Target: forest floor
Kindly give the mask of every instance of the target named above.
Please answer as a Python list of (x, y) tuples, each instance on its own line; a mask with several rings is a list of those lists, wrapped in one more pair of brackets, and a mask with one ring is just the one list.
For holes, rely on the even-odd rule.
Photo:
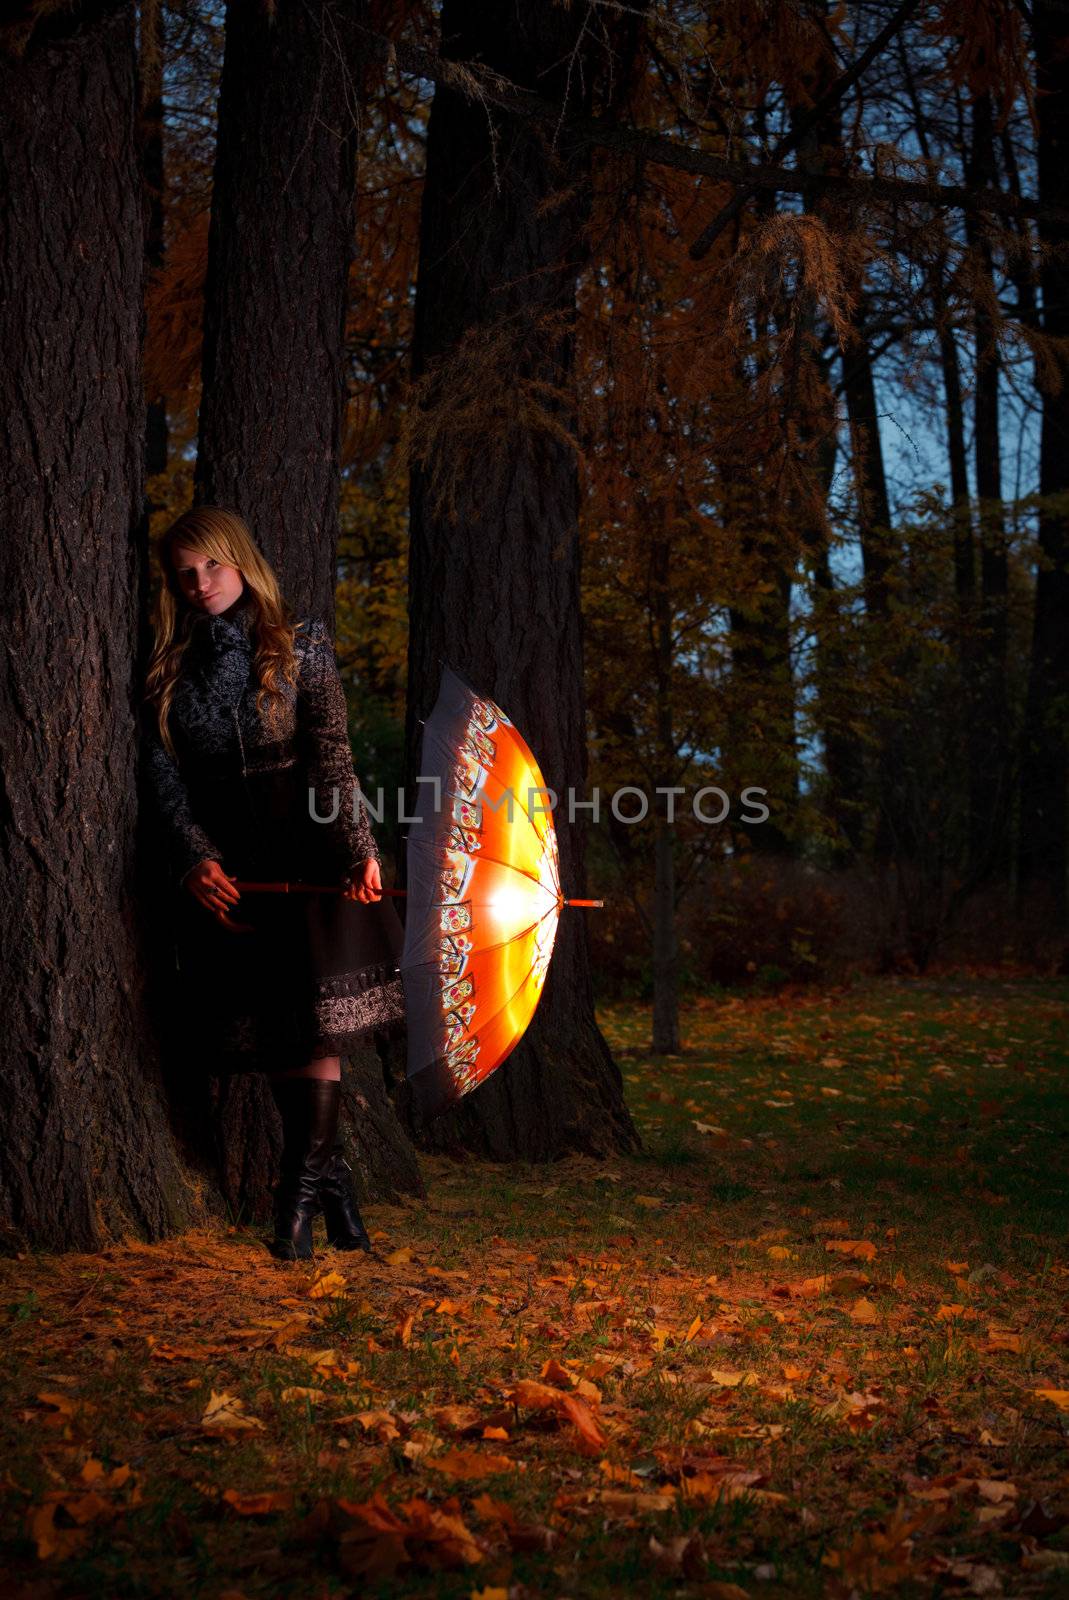
[(847, 990), (691, 1002), (680, 1056), (649, 1054), (649, 1008), (622, 1004), (601, 1011), (646, 1148), (638, 1158), (502, 1167), (426, 1159), (427, 1202), (367, 1208), (380, 1260), (328, 1251), (310, 1265), (274, 1262), (259, 1231), (227, 1228), (88, 1256), (29, 1256), (0, 1263), (4, 1592), (26, 1597), (427, 1595), (504, 1600), (526, 1597), (961, 1595), (1048, 1596), (1069, 1592), (1069, 984), (967, 977), (862, 983)]

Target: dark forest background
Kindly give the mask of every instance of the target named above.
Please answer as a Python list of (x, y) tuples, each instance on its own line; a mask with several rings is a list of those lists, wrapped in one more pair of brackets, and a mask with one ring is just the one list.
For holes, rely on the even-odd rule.
[[(151, 912), (157, 863), (138, 809), (135, 712), (148, 641), (149, 539), (195, 498), (236, 506), (248, 519), (297, 611), (327, 617), (348, 684), (356, 772), (388, 801), (379, 836), (403, 885), (403, 839), (391, 797), (416, 794), (419, 719), (432, 707), (443, 656), (502, 704), (530, 742), (552, 789), (602, 795), (601, 817), (557, 815), (565, 893), (603, 895), (605, 911), (563, 916), (546, 996), (510, 1067), (431, 1129), (412, 1123), (396, 1052), (368, 1052), (346, 1075), (352, 1148), (368, 1193), (419, 1187), (414, 1145), (508, 1158), (634, 1147), (618, 1071), (594, 1019), (595, 994), (650, 998), (654, 1049), (676, 1053), (687, 994), (957, 964), (1066, 968), (1069, 514), (1069, 6), (1050, 0), (739, 0), (733, 4), (342, 4), (337, 0), (38, 1), (2, 25), (4, 476), (4, 918), (11, 931), (0, 1192), (13, 1239), (87, 1244), (130, 1227), (158, 1236), (219, 1202), (263, 1214), (278, 1134), (259, 1080), (216, 1087), (205, 1104), (168, 1048), (168, 953)], [(649, 817), (629, 826), (608, 803), (626, 785), (649, 796)], [(722, 822), (697, 822), (691, 796), (713, 785), (728, 797)], [(744, 789), (766, 790), (767, 822), (748, 823)]]

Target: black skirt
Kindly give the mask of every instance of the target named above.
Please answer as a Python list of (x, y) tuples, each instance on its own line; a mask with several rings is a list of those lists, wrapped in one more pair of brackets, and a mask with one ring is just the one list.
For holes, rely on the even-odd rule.
[[(284, 1070), (321, 1056), (345, 1054), (377, 1035), (397, 1035), (404, 1031), (404, 995), (398, 966), (404, 933), (391, 899), (365, 905), (337, 894), (244, 892), (229, 916), (251, 929), (241, 933), (226, 928), (183, 887), (177, 891), (175, 910), (176, 995), (191, 1060), (212, 1074)], [(189, 788), (194, 816), (223, 853), (223, 871), (240, 879), (333, 884), (342, 878), (328, 827), (309, 817), (305, 778), (298, 763), (284, 769), (244, 777), (201, 778)]]

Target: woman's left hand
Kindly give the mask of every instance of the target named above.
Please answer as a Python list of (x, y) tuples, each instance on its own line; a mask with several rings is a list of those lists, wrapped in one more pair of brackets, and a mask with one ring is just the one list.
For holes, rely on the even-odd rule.
[(359, 864), (343, 881), (343, 893), (346, 898), (358, 900), (362, 903), (373, 903), (382, 899), (382, 889), (379, 861), (373, 857)]

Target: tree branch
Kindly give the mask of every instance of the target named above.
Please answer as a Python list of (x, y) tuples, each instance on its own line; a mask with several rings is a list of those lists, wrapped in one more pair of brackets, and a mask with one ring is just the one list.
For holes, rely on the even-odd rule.
[[(796, 120), (790, 131), (781, 136), (771, 154), (771, 161), (777, 161), (797, 147), (811, 130), (818, 128), (828, 115), (840, 102), (847, 91), (862, 75), (874, 58), (894, 36), (918, 7), (920, 0), (903, 0), (902, 4), (849, 70), (842, 74), (810, 109)], [(694, 260), (703, 258), (721, 233), (739, 213), (754, 191), (741, 188), (710, 222), (690, 247), (689, 253)]]
[(747, 162), (698, 151), (672, 137), (599, 120), (567, 116), (561, 105), (542, 99), (477, 62), (454, 63), (414, 45), (396, 44), (366, 28), (359, 28), (369, 54), (400, 71), (420, 77), (465, 96), (554, 127), (556, 137), (564, 136), (578, 146), (598, 147), (756, 191), (769, 190), (800, 194), (813, 187), (840, 195), (855, 208), (886, 201), (918, 203), (1003, 216), (1040, 218), (1069, 226), (1069, 209), (993, 190), (942, 184), (928, 180), (833, 174), (801, 164), (789, 169), (766, 162)]

